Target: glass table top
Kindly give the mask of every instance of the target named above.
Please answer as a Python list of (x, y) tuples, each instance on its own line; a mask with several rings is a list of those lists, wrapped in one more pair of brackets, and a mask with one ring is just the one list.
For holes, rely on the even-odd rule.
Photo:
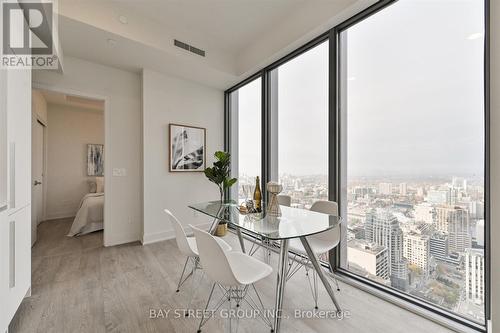
[[(340, 217), (316, 212), (308, 210), (281, 206), (282, 217), (269, 216), (265, 213), (245, 214), (240, 213), (238, 204), (233, 201), (228, 201), (221, 203), (220, 200), (189, 205), (190, 208), (214, 218), (226, 221), (233, 226), (268, 239), (276, 240), (294, 238), (313, 235), (333, 228), (342, 222)], [(265, 212), (266, 208), (264, 204), (263, 211)]]

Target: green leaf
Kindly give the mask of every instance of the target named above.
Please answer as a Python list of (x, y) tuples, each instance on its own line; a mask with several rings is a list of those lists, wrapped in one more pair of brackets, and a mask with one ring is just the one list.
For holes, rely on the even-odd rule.
[(205, 175), (208, 180), (216, 184), (220, 187), (225, 189), (232, 186), (237, 182), (237, 178), (230, 178), (230, 168), (231, 160), (229, 152), (217, 151), (213, 154), (216, 160), (213, 164), (213, 167), (207, 168), (205, 170)]

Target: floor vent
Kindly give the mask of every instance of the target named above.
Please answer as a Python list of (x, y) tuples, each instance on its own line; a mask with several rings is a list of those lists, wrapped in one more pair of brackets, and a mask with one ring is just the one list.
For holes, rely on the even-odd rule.
[(175, 39), (174, 40), (174, 45), (178, 47), (200, 56), (205, 57), (205, 51), (188, 44)]

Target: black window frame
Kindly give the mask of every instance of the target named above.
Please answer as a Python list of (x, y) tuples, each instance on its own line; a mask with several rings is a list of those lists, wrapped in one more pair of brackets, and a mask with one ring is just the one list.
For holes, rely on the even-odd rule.
[[(358, 23), (399, 0), (380, 0), (364, 10), (315, 38), (235, 85), (226, 90), (224, 94), (224, 147), (225, 151), (231, 151), (231, 113), (229, 99), (231, 93), (260, 77), (262, 84), (261, 109), (262, 139), (262, 158), (261, 185), (268, 183), (271, 167), (270, 162), (270, 125), (271, 121), (270, 88), (271, 71), (322, 43), (329, 40), (329, 100), (328, 111), (329, 115), (328, 182), (329, 200), (338, 202), (341, 198), (340, 163), (340, 131), (341, 121), (339, 71), (340, 66), (339, 57), (339, 40), (341, 32)], [(487, 324), (491, 317), (491, 254), (490, 223), (491, 217), (490, 206), (490, 0), (484, 0), (484, 6), (484, 151), (484, 210), (485, 229), (484, 233), (485, 273), (485, 324), (482, 325), (443, 308), (392, 288), (384, 286), (339, 267), (340, 257), (339, 251), (333, 250), (330, 254), (328, 268), (334, 273), (356, 282), (360, 282), (365, 285), (376, 290), (382, 291), (388, 295), (436, 314), (442, 317), (480, 332), (488, 332)], [(264, 190), (264, 200), (268, 199), (267, 194)]]

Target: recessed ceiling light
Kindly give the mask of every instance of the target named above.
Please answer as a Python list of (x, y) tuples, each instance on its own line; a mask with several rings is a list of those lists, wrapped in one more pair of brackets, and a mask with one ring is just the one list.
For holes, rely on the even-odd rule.
[(119, 19), (120, 23), (125, 24), (129, 23), (128, 22), (128, 20), (126, 16), (120, 15), (118, 19)]
[(481, 33), (472, 33), (474, 34), (470, 34), (467, 38), (469, 40), (473, 40), (477, 39), (482, 38), (483, 34)]
[(115, 39), (109, 38), (108, 37), (107, 42), (110, 46), (114, 46), (118, 43), (117, 42)]

